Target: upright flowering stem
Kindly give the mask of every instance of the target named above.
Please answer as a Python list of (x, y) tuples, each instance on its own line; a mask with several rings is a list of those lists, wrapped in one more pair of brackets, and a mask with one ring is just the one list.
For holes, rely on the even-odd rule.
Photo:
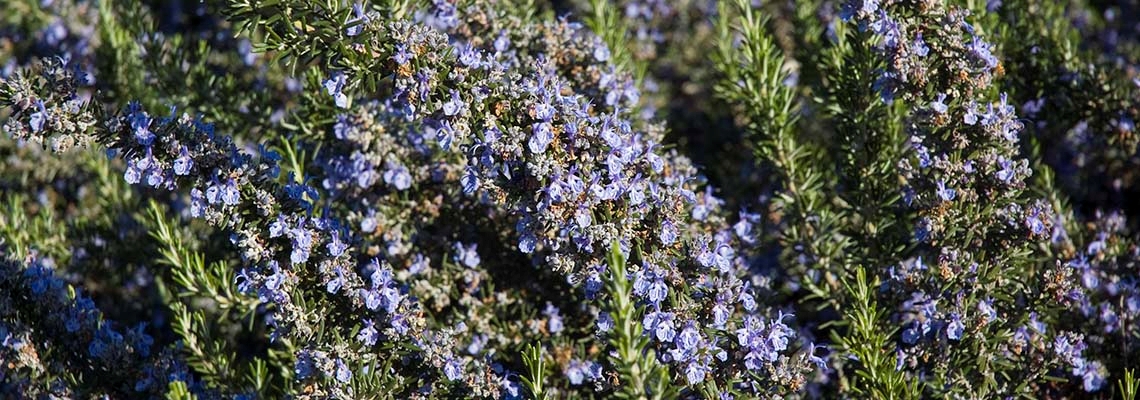
[[(1021, 383), (1050, 373), (1052, 369), (1084, 360), (1077, 355), (1051, 359), (1057, 364), (1036, 364), (1029, 368), (1016, 368), (1019, 379), (990, 379), (973, 389), (955, 385), (994, 375), (1008, 376), (1009, 366), (989, 362), (975, 369), (956, 367), (957, 356), (945, 361), (929, 358), (943, 351), (937, 343), (947, 343), (950, 350), (968, 360), (996, 345), (1017, 349), (1003, 355), (1012, 359), (1046, 359), (1048, 355), (1020, 352), (1027, 341), (1039, 340), (1028, 334), (1003, 340), (997, 333), (1026, 323), (1038, 325), (1037, 316), (1024, 305), (1051, 307), (1068, 302), (1061, 296), (1051, 295), (1051, 285), (1035, 285), (1032, 280), (1004, 285), (998, 277), (1016, 274), (1053, 277), (1064, 287), (1070, 278), (1055, 265), (1039, 265), (1031, 256), (1031, 244), (1045, 242), (1052, 236), (1054, 219), (1050, 205), (1024, 191), (1029, 164), (1017, 154), (1021, 124), (1005, 94), (991, 98), (993, 80), (1003, 72), (993, 49), (968, 21), (968, 11), (921, 1), (925, 12), (915, 15), (907, 13), (911, 1), (853, 1), (844, 4), (841, 17), (854, 22), (857, 29), (875, 33), (876, 51), (886, 62), (874, 84), (884, 103), (907, 102), (910, 110), (907, 120), (911, 153), (897, 164), (901, 173), (903, 205), (917, 216), (913, 239), (913, 257), (887, 269), (890, 280), (882, 292), (900, 303), (900, 311), (895, 317), (902, 325), (898, 351), (899, 369), (934, 373), (932, 382), (923, 389), (928, 393), (952, 392), (982, 394), (994, 393), (1017, 394), (1028, 390)], [(975, 330), (965, 332), (963, 320), (975, 321)], [(1037, 334), (1054, 335), (1041, 328)], [(1056, 335), (1068, 344), (1069, 336)]]

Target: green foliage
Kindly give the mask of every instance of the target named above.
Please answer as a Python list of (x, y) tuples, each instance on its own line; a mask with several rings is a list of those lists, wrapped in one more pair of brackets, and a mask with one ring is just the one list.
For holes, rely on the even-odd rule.
[(1140, 379), (1134, 373), (1134, 369), (1126, 369), (1123, 376), (1117, 381), (1117, 385), (1120, 395), (1123, 400), (1135, 400), (1140, 392)]
[(921, 398), (922, 389), (920, 381), (912, 380), (896, 368), (893, 338), (897, 333), (897, 328), (883, 329), (889, 324), (886, 312), (879, 308), (875, 292), (880, 285), (878, 278), (868, 277), (864, 267), (856, 266), (851, 279), (844, 278), (843, 285), (851, 301), (845, 310), (843, 320), (846, 324), (846, 332), (832, 331), (832, 338), (845, 354), (850, 354), (852, 359), (845, 361), (853, 364), (852, 376), (840, 375), (842, 390), (848, 391), (862, 398), (887, 399), (916, 399)]
[(630, 35), (630, 28), (624, 23), (618, 8), (613, 2), (605, 0), (589, 0), (590, 13), (586, 15), (585, 24), (604, 41), (615, 66), (619, 69), (633, 74), (636, 81), (640, 83), (647, 73), (648, 65), (645, 61), (640, 62), (633, 57), (631, 48)]
[(176, 228), (179, 222), (168, 217), (162, 205), (151, 200), (147, 216), (151, 234), (161, 245), (162, 263), (170, 268), (170, 281), (161, 284), (172, 318), (171, 325), (181, 341), (181, 348), (189, 365), (212, 386), (230, 388), (265, 396), (278, 396), (291, 392), (291, 350), (288, 342), (269, 348), (265, 354), (250, 354), (249, 349), (242, 349), (240, 336), (256, 328), (257, 299), (237, 292), (233, 283), (235, 279), (234, 269), (224, 261), (207, 262), (203, 253), (194, 250), (182, 230)]
[(632, 283), (628, 277), (627, 261), (618, 244), (613, 243), (607, 261), (607, 272), (604, 279), (606, 290), (608, 295), (606, 308), (615, 323), (609, 341), (614, 350), (609, 357), (619, 374), (622, 384), (616, 396), (625, 399), (666, 399), (675, 397), (677, 389), (670, 381), (667, 369), (659, 363), (654, 351), (649, 348), (649, 337), (643, 334), (640, 322), (643, 311), (635, 302), (632, 292)]
[[(764, 158), (776, 163), (779, 168), (786, 170), (788, 175), (797, 177), (793, 163), (804, 157), (792, 148), (798, 144), (790, 130), (798, 115), (793, 112), (796, 102), (794, 87), (786, 84), (789, 75), (784, 65), (785, 59), (764, 26), (769, 18), (763, 16), (745, 0), (720, 3), (716, 28), (718, 35), (715, 64), (723, 76), (716, 87), (716, 94), (725, 101), (743, 107), (749, 126), (759, 144), (755, 150)], [(737, 37), (740, 45), (735, 46)]]
[(197, 400), (197, 396), (190, 392), (185, 382), (181, 381), (170, 382), (166, 395), (166, 400)]
[(5, 202), (0, 213), (0, 238), (5, 246), (11, 253), (12, 257), (20, 259), (27, 257), (33, 251), (54, 255), (66, 254), (66, 231), (58, 228), (60, 223), (55, 216), (53, 208), (45, 208), (39, 213), (32, 216), (25, 212), (25, 207), (28, 200), (19, 194), (1, 197)]
[[(835, 185), (831, 177), (817, 166), (828, 162), (823, 147), (813, 138), (796, 129), (799, 116), (799, 100), (795, 87), (788, 84), (789, 73), (785, 68), (785, 59), (765, 26), (767, 18), (745, 1), (721, 4), (716, 27), (718, 33), (718, 50), (715, 54), (715, 65), (721, 76), (715, 88), (716, 96), (726, 104), (734, 105), (743, 121), (758, 159), (772, 165), (782, 188), (773, 201), (773, 209), (781, 220), (776, 242), (783, 248), (782, 258), (793, 271), (808, 267), (799, 261), (806, 257), (825, 273), (825, 284), (821, 287), (812, 282), (804, 282), (819, 299), (833, 299), (829, 294), (838, 283), (832, 267), (840, 260), (849, 239), (840, 235), (838, 227), (843, 217), (841, 205), (824, 189)], [(740, 47), (733, 47), (738, 39)]]
[(386, 21), (402, 21), (410, 16), (416, 0), (394, 0), (377, 2), (364, 10), (383, 17), (372, 19), (374, 27), (359, 21), (362, 33), (355, 37), (348, 36), (345, 29), (347, 21), (354, 17), (352, 2), (343, 0), (306, 1), (258, 0), (228, 0), (224, 2), (224, 13), (238, 33), (258, 38), (253, 45), (253, 52), (269, 54), (272, 61), (283, 63), (289, 76), (297, 76), (317, 67), (317, 78), (330, 69), (342, 70), (354, 78), (349, 83), (349, 89), (358, 87), (365, 91), (379, 90), (382, 80), (390, 79), (390, 39), (381, 35), (389, 35), (379, 25)]
[[(838, 194), (849, 214), (843, 234), (852, 241), (843, 250), (844, 265), (885, 265), (895, 261), (904, 249), (900, 244), (909, 240), (910, 230), (907, 216), (899, 212), (898, 202), (901, 194), (898, 185), (897, 163), (902, 159), (905, 146), (901, 104), (886, 105), (872, 87), (876, 71), (883, 67), (871, 47), (869, 34), (841, 25), (835, 28), (837, 41), (820, 51), (822, 79), (813, 102), (824, 111), (833, 134), (829, 151), (837, 162), (839, 177), (837, 185), (843, 188)], [(827, 295), (836, 289), (833, 283), (828, 289)]]
[(238, 33), (251, 34), (256, 32), (264, 35), (263, 40), (254, 46), (257, 52), (273, 52), (275, 59), (285, 61), (291, 75), (295, 75), (299, 67), (306, 67), (315, 62), (327, 62), (335, 55), (346, 53), (346, 37), (340, 27), (351, 17), (351, 8), (347, 2), (335, 0), (306, 2), (271, 0), (235, 0), (226, 2), (226, 14), (235, 23)]
[(522, 381), (531, 395), (535, 399), (546, 399), (548, 395), (544, 392), (543, 383), (546, 379), (546, 368), (541, 344), (528, 344), (522, 353), (523, 362), (527, 368), (527, 375), (522, 377)]
[(104, 95), (109, 98), (130, 98), (150, 109), (167, 109), (177, 104), (177, 112), (206, 117), (220, 129), (256, 140), (270, 128), (263, 122), (276, 118), (273, 113), (281, 107), (292, 109), (300, 107), (286, 88), (286, 74), (279, 64), (247, 65), (244, 59), (256, 55), (211, 45), (211, 41), (201, 40), (192, 33), (175, 32), (150, 40), (136, 40), (159, 30), (160, 21), (141, 0), (114, 0), (98, 2), (98, 37), (105, 45), (96, 48), (97, 74), (107, 88)]
[(871, 85), (881, 64), (874, 53), (869, 34), (837, 23), (834, 27), (836, 41), (808, 42), (819, 51), (814, 54), (818, 63), (809, 68), (819, 75), (818, 85), (813, 88), (813, 103), (822, 109), (824, 125), (834, 132), (828, 147), (838, 166), (838, 204), (842, 205), (843, 222), (834, 223), (843, 236), (842, 248), (833, 252), (837, 257), (836, 267), (823, 269), (823, 285), (809, 285), (820, 308), (829, 307), (839, 311), (844, 317), (830, 324), (832, 338), (841, 354), (851, 354), (851, 359), (843, 362), (838, 372), (842, 383), (852, 392), (868, 398), (910, 399), (920, 397), (922, 386), (897, 370), (894, 349), (898, 328), (888, 328), (890, 311), (880, 307), (875, 290), (880, 284), (874, 273), (868, 276), (867, 269), (875, 271), (898, 260), (905, 249), (911, 229), (897, 205), (900, 195), (896, 165), (902, 157), (905, 141), (902, 128), (900, 104), (885, 105)]

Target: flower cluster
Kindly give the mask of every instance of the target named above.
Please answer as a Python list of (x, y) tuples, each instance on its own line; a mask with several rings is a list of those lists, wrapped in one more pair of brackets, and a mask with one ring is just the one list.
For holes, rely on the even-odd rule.
[(50, 396), (67, 397), (77, 395), (65, 382), (49, 378), (60, 373), (64, 365), (45, 363), (41, 355), (62, 356), (79, 365), (104, 373), (104, 386), (126, 393), (154, 396), (163, 394), (171, 382), (179, 381), (192, 386), (198, 385), (185, 362), (172, 350), (154, 348), (153, 338), (145, 332), (145, 325), (126, 328), (104, 318), (92, 299), (56, 276), (53, 260), (40, 258), (13, 260), (9, 254), (0, 253), (5, 259), (0, 265), (0, 286), (3, 290), (2, 303), (8, 305), (24, 305), (28, 308), (7, 306), (3, 311), (3, 321), (0, 325), (0, 353), (5, 355), (3, 394), (7, 396)]
[[(947, 351), (970, 352), (969, 343), (1030, 321), (1032, 328), (1002, 344), (1003, 356), (1011, 360), (1037, 360), (1035, 368), (1017, 368), (1018, 374), (1048, 374), (1070, 366), (1077, 376), (1099, 376), (1081, 356), (1054, 357), (1050, 348), (1026, 344), (1068, 336), (1037, 319), (1037, 307), (1069, 306), (1067, 297), (1046, 294), (1074, 284), (1073, 276), (1048, 265), (1037, 266), (1017, 260), (1013, 253), (1032, 250), (1032, 244), (1047, 247), (1062, 240), (1065, 232), (1051, 204), (1024, 191), (1031, 172), (1028, 161), (1018, 154), (1022, 123), (1005, 93), (994, 99), (987, 98), (1002, 70), (993, 48), (968, 21), (968, 11), (930, 6), (921, 16), (908, 16), (900, 12), (906, 3), (855, 1), (844, 6), (843, 15), (880, 39), (877, 50), (886, 63), (875, 84), (883, 102), (902, 101), (912, 105), (907, 127), (910, 156), (898, 162), (904, 184), (901, 202), (916, 213), (917, 221), (914, 231), (915, 256), (889, 268), (889, 279), (882, 288), (900, 302), (894, 318), (902, 325), (898, 354), (898, 368), (917, 371), (941, 370), (952, 362), (934, 355)], [(1024, 269), (1038, 270), (1031, 274), (1054, 279), (1046, 285), (1033, 284), (995, 285), (990, 274), (1004, 275)], [(973, 379), (952, 367), (940, 379), (961, 383)], [(1103, 385), (1086, 383), (1086, 391), (1098, 391)], [(1017, 378), (999, 390), (1016, 390)], [(924, 28), (938, 23), (943, 29)]]
[[(338, 116), (330, 145), (354, 155), (324, 161), (328, 175), (342, 177), (322, 184), (355, 210), (350, 216), (386, 254), (389, 262), (415, 268), (418, 275), (428, 254), (451, 250), (451, 260), (441, 268), (461, 267), (465, 286), (491, 278), (481, 270), (477, 248), (462, 241), (477, 239), (460, 231), (458, 237), (425, 235), (438, 230), (439, 216), (472, 211), (497, 216), (471, 228), (504, 236), (501, 240), (532, 261), (585, 286), (586, 298), (596, 297), (600, 270), (609, 242), (618, 241), (627, 252), (639, 246), (642, 268), (634, 272), (634, 294), (652, 308), (642, 323), (665, 351), (690, 351), (672, 344), (677, 326), (701, 327), (730, 338), (728, 322), (732, 314), (759, 312), (749, 288), (738, 280), (744, 266), (735, 246), (749, 236), (743, 226), (734, 232), (719, 215), (718, 200), (706, 194), (697, 196), (692, 185), (700, 179), (691, 166), (677, 154), (659, 153), (660, 128), (649, 124), (640, 133), (624, 111), (640, 97), (627, 78), (615, 73), (599, 55), (601, 42), (577, 39), (587, 34), (577, 25), (562, 21), (527, 30), (507, 29), (515, 22), (503, 16), (502, 27), (483, 27), (494, 40), (476, 48), (477, 33), (462, 24), (451, 28), (453, 44), (415, 30), (399, 36), (391, 61), (398, 66), (391, 98), (367, 104)], [(411, 186), (423, 193), (470, 199), (418, 209), (380, 206), (403, 203), (401, 192)], [(534, 325), (550, 334), (564, 333), (563, 315), (550, 304), (543, 313), (546, 322)], [(439, 3), (424, 19), (439, 22), (452, 12), (502, 13), (496, 8), (455, 10)], [(787, 364), (778, 352), (789, 349), (786, 343), (765, 359), (747, 363), (747, 369), (766, 370), (769, 363)], [(468, 307), (487, 307), (474, 287), (458, 302)], [(672, 290), (709, 282), (709, 288), (673, 296), (678, 303), (665, 302)], [(431, 299), (441, 295), (436, 288), (412, 286), (416, 298)], [(788, 364), (784, 379), (790, 384), (806, 369)], [(451, 48), (457, 59), (439, 60), (431, 47)], [(433, 78), (450, 62), (456, 63), (450, 77)], [(705, 359), (700, 368), (712, 371), (712, 359)], [(715, 315), (693, 314), (702, 309), (715, 309)], [(694, 375), (691, 385), (703, 382), (705, 374)], [(675, 255), (653, 249), (683, 249)], [(449, 249), (438, 244), (459, 240)], [(422, 52), (404, 54), (415, 47)]]
[[(1136, 154), (1095, 154), (1106, 148), (1128, 150), (1139, 114), (1125, 99), (1139, 90), (1117, 88), (1122, 53), (1072, 55), (1098, 65), (1040, 84), (1014, 70), (1054, 75), (1075, 63), (1046, 47), (1040, 60), (1011, 37), (1017, 31), (1037, 43), (1092, 31), (1059, 19), (1059, 34), (1008, 16), (1031, 0), (992, 1), (975, 9), (925, 0), (809, 1), (803, 5), (642, 0), (525, 4), (489, 0), (408, 2), (215, 1), (192, 5), (54, 0), (12, 3), (19, 15), (0, 21), (0, 158), (0, 281), (0, 397), (397, 398), (589, 398), (1071, 397), (1124, 395), (1135, 382), (1120, 381), (1137, 351), (1139, 232), (1134, 208), (1118, 200), (1138, 187), (1122, 165), (1091, 167), (1088, 160), (1132, 160)], [(1110, 175), (1116, 201), (1072, 191), (1076, 180)], [(1071, 100), (1090, 84), (1107, 95), (1105, 102)]]

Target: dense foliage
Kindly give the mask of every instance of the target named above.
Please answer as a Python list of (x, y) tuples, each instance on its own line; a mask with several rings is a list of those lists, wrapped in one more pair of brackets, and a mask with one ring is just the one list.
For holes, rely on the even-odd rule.
[(1067, 0), (806, 0), (800, 1), (606, 0), (230, 0), (166, 1), (0, 0), (0, 398), (632, 398), (636, 399), (857, 398), (1136, 398), (1140, 384), (1140, 223), (1140, 3)]

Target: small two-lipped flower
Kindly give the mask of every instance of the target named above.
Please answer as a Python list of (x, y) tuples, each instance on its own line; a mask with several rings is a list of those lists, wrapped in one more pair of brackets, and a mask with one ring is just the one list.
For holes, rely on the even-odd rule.
[(174, 174), (182, 176), (188, 175), (194, 164), (193, 160), (189, 154), (188, 150), (185, 146), (181, 146), (179, 154), (179, 157), (175, 159), (173, 166)]
[[(921, 32), (919, 32), (916, 37), (913, 43), (913, 52), (920, 57), (925, 57), (929, 54), (930, 48), (926, 44), (924, 40)], [(941, 96), (945, 98), (945, 95)]]
[(345, 35), (351, 37), (358, 36), (361, 32), (364, 25), (368, 24), (371, 20), (365, 12), (361, 3), (357, 1), (353, 6), (354, 18), (350, 19), (345, 23), (350, 26), (345, 28)]
[(344, 73), (340, 72), (335, 72), (333, 76), (323, 82), (323, 86), (329, 95), (333, 96), (336, 106), (340, 108), (348, 108), (350, 105), (350, 98), (344, 93), (344, 89), (347, 83), (347, 79)]
[(932, 110), (939, 114), (946, 114), (948, 110), (948, 106), (945, 102), (947, 95), (944, 93), (939, 93), (935, 101), (931, 102), (930, 105), (931, 110)]
[(597, 380), (603, 377), (602, 369), (601, 365), (593, 361), (585, 360), (572, 359), (568, 364), (564, 371), (572, 386), (576, 386), (580, 385), (584, 382)]
[(37, 112), (30, 115), (29, 120), (29, 124), (33, 133), (38, 133), (44, 129), (45, 122), (49, 119), (50, 115), (46, 109), (43, 102), (40, 100), (36, 101)]
[(956, 190), (952, 188), (947, 187), (944, 181), (940, 180), (937, 184), (937, 193), (939, 197), (943, 201), (948, 202), (953, 200), (956, 196)]

